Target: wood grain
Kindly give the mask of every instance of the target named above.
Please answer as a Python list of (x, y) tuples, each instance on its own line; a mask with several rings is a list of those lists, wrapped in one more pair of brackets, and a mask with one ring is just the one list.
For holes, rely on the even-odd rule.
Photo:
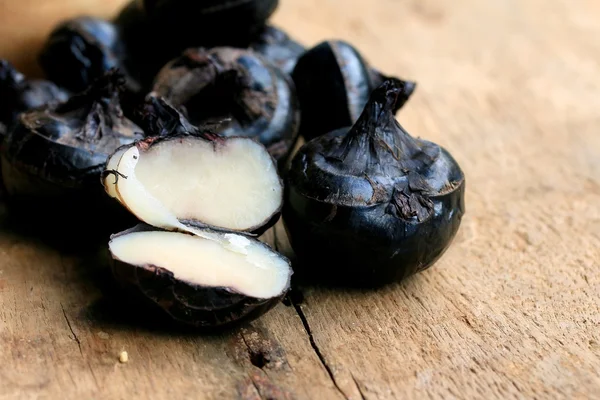
[[(348, 399), (451, 398), (595, 398), (600, 390), (600, 110), (600, 24), (600, 3), (582, 0), (509, 0), (501, 1), (382, 0), (285, 0), (273, 20), (308, 46), (326, 38), (343, 38), (355, 44), (378, 69), (419, 81), (417, 93), (398, 118), (411, 133), (445, 145), (462, 165), (467, 178), (467, 214), (453, 246), (434, 267), (407, 281), (375, 292), (303, 288), (303, 304), (281, 305), (260, 320), (230, 333), (208, 336), (174, 330), (166, 324), (132, 312), (110, 295), (110, 283), (99, 254), (65, 254), (2, 223), (0, 230), (0, 399), (67, 398)], [(46, 1), (42, 7), (34, 0), (0, 1), (0, 55), (27, 67), (45, 33), (60, 18), (85, 11), (107, 16), (117, 8), (119, 1)], [(281, 224), (264, 238), (286, 252), (290, 251)], [(117, 363), (121, 349), (130, 353), (128, 364)]]

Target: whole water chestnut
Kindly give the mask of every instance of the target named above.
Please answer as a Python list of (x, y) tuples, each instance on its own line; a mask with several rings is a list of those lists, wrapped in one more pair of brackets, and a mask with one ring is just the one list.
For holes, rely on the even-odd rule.
[(292, 39), (282, 30), (271, 25), (266, 25), (259, 35), (250, 45), (250, 49), (260, 54), (267, 60), (287, 74), (291, 74), (299, 57), (305, 52), (304, 46)]
[(118, 88), (123, 84), (120, 76), (112, 72), (99, 80), (86, 91), (70, 98), (67, 102), (22, 113), (7, 134), (1, 154), (3, 179), (8, 193), (16, 204), (29, 207), (34, 204), (32, 209), (48, 216), (57, 215), (62, 223), (70, 219), (91, 221), (96, 215), (101, 219), (104, 205), (112, 203), (103, 195), (100, 177), (108, 156), (121, 146), (143, 137), (138, 127), (123, 116), (120, 106)]
[(356, 122), (368, 100), (371, 92), (386, 80), (395, 80), (401, 89), (398, 100), (394, 106), (394, 112), (398, 111), (410, 97), (416, 88), (416, 83), (395, 78), (386, 77), (376, 70), (372, 69), (355, 47), (344, 41), (337, 40), (323, 42), (304, 53), (298, 60), (292, 74), (300, 104), (302, 115), (300, 133), (307, 141), (333, 130), (350, 126)]
[(39, 62), (47, 77), (54, 82), (74, 92), (81, 92), (88, 88), (95, 80), (100, 78), (113, 69), (118, 68), (126, 77), (126, 90), (137, 93), (140, 89), (139, 83), (128, 74), (125, 64), (127, 53), (115, 26), (109, 22), (101, 19), (89, 17), (80, 17), (62, 22), (52, 31), (39, 56)]
[(0, 124), (4, 125), (5, 130), (10, 127), (20, 113), (47, 105), (55, 105), (68, 99), (69, 93), (48, 81), (36, 79), (26, 79), (24, 75), (17, 71), (11, 63), (5, 60), (0, 60)]
[(296, 140), (299, 126), (300, 114), (293, 83), (283, 72), (272, 66), (261, 57), (252, 51), (227, 47), (217, 47), (209, 50), (199, 48), (186, 50), (183, 55), (167, 64), (157, 75), (151, 96), (162, 97), (174, 106), (181, 109), (193, 125), (202, 126), (213, 124), (216, 132), (223, 136), (238, 136), (254, 138), (266, 146), (270, 153), (277, 160), (283, 160), (288, 154)]
[(133, 1), (124, 7), (114, 20), (113, 23), (117, 28), (127, 55), (124, 61), (125, 66), (132, 76), (139, 81), (143, 93), (148, 91), (157, 72), (170, 60), (179, 54), (185, 48), (180, 48), (178, 43), (174, 43), (171, 39), (167, 42), (162, 25), (153, 26), (146, 13), (141, 2)]
[(457, 231), (464, 213), (465, 177), (458, 164), (446, 150), (431, 142), (411, 137), (394, 118), (396, 103), (404, 90), (393, 81), (385, 81), (372, 95), (358, 121), (350, 128), (343, 128), (314, 139), (303, 146), (295, 156), (286, 180), (283, 216), (292, 246), (300, 262), (296, 271), (307, 279), (337, 285), (376, 286), (399, 280), (428, 268), (446, 251)]
[(153, 26), (160, 27), (175, 52), (174, 56), (189, 47), (206, 46), (247, 46), (251, 37), (260, 31), (278, 6), (279, 0), (142, 0), (143, 8), (148, 19)]
[(127, 62), (128, 68), (136, 73), (143, 86), (151, 85), (152, 80), (159, 70), (169, 61), (177, 57), (187, 48), (200, 47), (230, 46), (240, 48), (251, 48), (264, 55), (271, 61), (285, 62), (296, 52), (300, 51), (293, 41), (287, 39), (282, 32), (265, 29), (265, 22), (278, 4), (278, 0), (246, 0), (240, 1), (224, 0), (171, 0), (169, 1), (132, 1), (123, 8), (114, 21), (119, 30), (129, 56)]

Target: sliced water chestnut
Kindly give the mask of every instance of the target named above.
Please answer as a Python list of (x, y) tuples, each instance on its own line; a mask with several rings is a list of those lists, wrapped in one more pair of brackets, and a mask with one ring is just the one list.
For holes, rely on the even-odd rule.
[(283, 30), (271, 25), (266, 25), (256, 40), (251, 43), (250, 48), (261, 55), (267, 60), (279, 68), (287, 74), (291, 74), (299, 57), (306, 51), (305, 47), (288, 36)]
[(118, 68), (126, 77), (126, 90), (136, 93), (140, 90), (139, 83), (127, 74), (125, 63), (127, 55), (118, 31), (114, 25), (101, 19), (89, 17), (80, 17), (63, 22), (52, 31), (41, 52), (39, 58), (40, 65), (49, 79), (58, 84), (74, 92), (79, 92), (88, 88), (95, 80), (100, 78), (113, 69)]
[(2, 151), (2, 175), (7, 191), (16, 204), (35, 204), (29, 212), (38, 211), (47, 214), (61, 215), (59, 210), (68, 210), (59, 220), (64, 221), (71, 218), (88, 221), (103, 214), (99, 208), (106, 203), (99, 180), (108, 156), (120, 147), (143, 137), (138, 127), (123, 116), (120, 106), (118, 89), (122, 82), (118, 74), (111, 72), (97, 82), (85, 92), (71, 97), (67, 102), (22, 113), (7, 134)]
[(258, 240), (243, 235), (199, 229), (192, 234), (157, 230), (147, 225), (140, 225), (132, 229), (113, 236), (109, 244), (110, 253), (115, 261), (111, 267), (117, 280), (165, 311), (177, 321), (201, 328), (216, 328), (254, 319), (264, 314), (281, 301), (290, 288), (290, 280), (293, 273), (289, 260)]
[(200, 126), (215, 124), (216, 132), (224, 136), (241, 136), (255, 138), (267, 147), (276, 160), (283, 160), (291, 149), (297, 138), (300, 115), (293, 84), (287, 76), (252, 51), (225, 47), (219, 47), (208, 50), (199, 48), (186, 50), (182, 56), (172, 61), (163, 68), (156, 78), (152, 95), (162, 97), (175, 106), (184, 110), (192, 124)]
[(411, 96), (417, 86), (414, 82), (404, 81), (398, 78), (390, 78), (371, 68), (358, 51), (347, 42), (338, 40), (323, 42), (304, 53), (298, 60), (292, 74), (300, 104), (302, 115), (300, 133), (307, 141), (333, 130), (350, 126), (356, 122), (367, 102), (372, 91), (379, 86), (384, 80), (394, 80), (402, 90), (394, 107), (394, 113), (400, 109)]
[(66, 101), (69, 96), (68, 92), (60, 88), (53, 83), (48, 81), (36, 79), (26, 79), (24, 75), (17, 71), (11, 63), (6, 60), (0, 60), (0, 124), (3, 124), (6, 130), (16, 119), (20, 113), (47, 105), (54, 105)]
[(448, 248), (459, 227), (464, 211), (465, 177), (458, 164), (445, 149), (429, 141), (414, 138), (403, 129), (394, 117), (395, 103), (404, 90), (393, 81), (386, 81), (373, 92), (361, 116), (353, 127), (336, 130), (312, 140), (303, 146), (295, 156), (287, 177), (283, 218), (293, 248), (300, 262), (296, 272), (308, 279), (335, 285), (377, 286), (407, 277), (431, 266)]
[(283, 200), (283, 186), (273, 159), (261, 144), (251, 139), (238, 137), (225, 138), (211, 133), (200, 133), (152, 137), (121, 148), (109, 158), (104, 174), (103, 183), (108, 194), (115, 198), (142, 221), (150, 225), (170, 230), (193, 231), (197, 227), (209, 227), (221, 230), (254, 233), (262, 233), (278, 221)]

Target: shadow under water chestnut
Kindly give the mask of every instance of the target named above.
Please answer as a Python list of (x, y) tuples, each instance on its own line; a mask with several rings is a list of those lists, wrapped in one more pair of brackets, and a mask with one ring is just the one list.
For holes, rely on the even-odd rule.
[(238, 136), (258, 139), (266, 147), (276, 160), (282, 160), (288, 155), (297, 138), (300, 114), (293, 83), (283, 72), (267, 63), (264, 59), (252, 51), (225, 47), (218, 47), (209, 50), (201, 49), (189, 49), (180, 57), (167, 64), (156, 77), (151, 96), (163, 97), (174, 106), (181, 109), (193, 125), (202, 126), (212, 124), (217, 133), (225, 137)]
[(403, 129), (394, 117), (395, 104), (405, 89), (395, 81), (386, 81), (374, 91), (358, 120), (352, 127), (332, 131), (305, 144), (294, 157), (286, 182), (283, 218), (293, 248), (299, 260), (296, 272), (308, 280), (335, 285), (366, 286), (377, 286), (402, 279), (430, 267), (446, 250), (458, 230), (464, 211), (465, 177), (458, 164), (445, 149), (429, 141), (414, 138)]

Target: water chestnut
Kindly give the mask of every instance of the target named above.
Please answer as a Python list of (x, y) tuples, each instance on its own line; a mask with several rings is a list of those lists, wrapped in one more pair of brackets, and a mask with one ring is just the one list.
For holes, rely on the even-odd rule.
[(96, 216), (101, 218), (103, 205), (109, 203), (102, 194), (102, 187), (99, 182), (107, 157), (120, 147), (143, 137), (140, 129), (123, 115), (119, 101), (119, 88), (122, 84), (122, 77), (113, 71), (97, 81), (87, 91), (73, 96), (66, 102), (21, 113), (6, 135), (1, 154), (3, 179), (8, 193), (16, 204), (35, 204), (34, 209), (42, 213), (60, 215), (59, 209), (66, 213), (59, 218), (64, 222), (70, 218), (90, 220)]
[(110, 252), (115, 261), (112, 265), (114, 276), (127, 288), (132, 288), (134, 293), (167, 313), (177, 321), (200, 328), (220, 328), (259, 317), (281, 301), (289, 289), (292, 272), (289, 260), (258, 240), (244, 235), (201, 229), (185, 233), (160, 230), (146, 225), (139, 225), (132, 229), (112, 236), (109, 246)]
[(323, 42), (305, 52), (298, 60), (292, 74), (300, 104), (302, 115), (300, 132), (307, 141), (336, 129), (351, 126), (358, 118), (367, 102), (372, 91), (376, 88), (385, 80), (396, 80), (401, 90), (398, 100), (394, 106), (394, 112), (401, 108), (410, 97), (416, 88), (416, 83), (384, 76), (376, 70), (371, 68), (356, 48), (344, 41), (337, 40)]
[(181, 109), (193, 125), (215, 124), (216, 132), (223, 136), (238, 136), (254, 138), (264, 144), (277, 161), (284, 159), (291, 149), (297, 138), (300, 116), (299, 108), (293, 84), (289, 78), (277, 68), (273, 67), (261, 57), (252, 51), (227, 47), (218, 47), (208, 50), (200, 48), (186, 50), (183, 55), (167, 64), (156, 77), (151, 95), (165, 98), (169, 103)]
[(122, 204), (141, 221), (159, 228), (193, 233), (198, 228), (210, 228), (222, 231), (261, 234), (278, 221), (283, 201), (283, 184), (273, 159), (263, 145), (249, 138), (241, 137), (223, 137), (213, 133), (196, 130), (190, 124), (188, 128), (171, 126), (172, 132), (179, 133), (150, 137), (119, 149), (110, 157), (105, 169), (103, 182), (106, 192)]
[(386, 81), (373, 92), (363, 112), (353, 127), (335, 130), (306, 143), (294, 157), (287, 177), (283, 218), (293, 248), (299, 260), (296, 272), (311, 280), (337, 285), (377, 286), (407, 277), (431, 266), (448, 248), (459, 227), (464, 211), (465, 177), (458, 164), (446, 150), (432, 142), (411, 137), (394, 118), (396, 103), (405, 90), (394, 81)]
[(247, 46), (250, 38), (261, 30), (278, 5), (279, 0), (142, 0), (143, 9), (149, 21), (156, 27), (161, 27), (166, 39), (176, 48), (177, 54), (189, 47), (204, 46)]
[(306, 50), (303, 45), (292, 39), (289, 35), (279, 28), (267, 24), (256, 39), (254, 39), (249, 48), (260, 54), (267, 60), (287, 74), (291, 74), (295, 66), (298, 59)]
[(140, 90), (139, 83), (129, 75), (126, 66), (127, 52), (116, 27), (109, 22), (98, 18), (88, 17), (79, 17), (62, 22), (50, 34), (39, 56), (39, 62), (47, 77), (54, 82), (74, 92), (85, 91), (95, 80), (100, 78), (113, 69), (118, 68), (126, 78), (126, 90), (136, 93)]
[(53, 83), (45, 80), (37, 79), (28, 79), (18, 71), (14, 67), (11, 63), (6, 60), (0, 60), (0, 124), (4, 125), (6, 131), (14, 121), (20, 113), (47, 105), (57, 104), (66, 101), (70, 94), (65, 90), (60, 88)]

